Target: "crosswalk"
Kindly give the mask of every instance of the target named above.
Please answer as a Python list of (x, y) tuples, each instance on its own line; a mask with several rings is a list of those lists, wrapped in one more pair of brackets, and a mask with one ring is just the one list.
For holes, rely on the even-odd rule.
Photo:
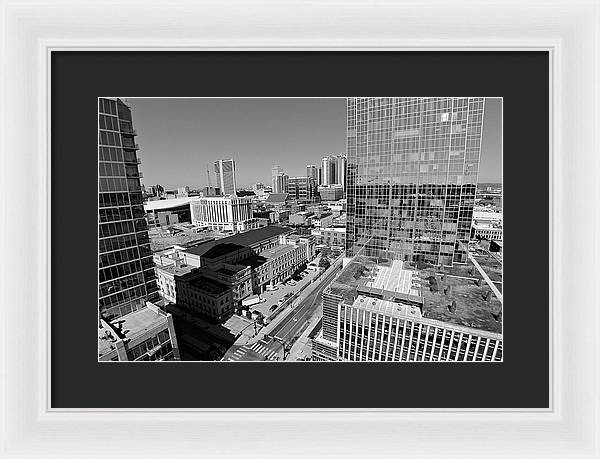
[(246, 345), (240, 347), (231, 355), (225, 361), (237, 361), (244, 360), (244, 357), (251, 351), (252, 351), (267, 360), (272, 361), (278, 360), (278, 353), (269, 349), (259, 342), (257, 342), (250, 346)]

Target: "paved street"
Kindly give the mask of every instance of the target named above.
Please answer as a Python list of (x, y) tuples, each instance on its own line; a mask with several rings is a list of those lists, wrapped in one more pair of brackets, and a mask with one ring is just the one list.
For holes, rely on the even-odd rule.
[(321, 305), (321, 297), (323, 292), (340, 270), (330, 267), (315, 289), (309, 293), (301, 296), (295, 302), (294, 309), (270, 331), (266, 334), (264, 338), (254, 345), (232, 346), (227, 352), (223, 359), (225, 361), (250, 361), (281, 360), (283, 345), (284, 341), (289, 348), (309, 324), (310, 319), (314, 316)]
[(251, 345), (236, 346), (235, 352), (228, 353), (228, 357), (224, 358), (225, 361), (267, 361), (265, 360), (273, 361), (278, 360), (281, 355), (281, 351), (278, 352), (270, 349), (264, 342), (258, 342)]

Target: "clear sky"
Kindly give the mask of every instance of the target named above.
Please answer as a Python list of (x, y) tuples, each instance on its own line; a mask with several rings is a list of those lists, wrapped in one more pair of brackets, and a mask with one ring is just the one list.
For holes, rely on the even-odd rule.
[[(258, 181), (270, 185), (272, 165), (278, 164), (291, 176), (305, 176), (307, 164), (319, 165), (322, 156), (345, 151), (345, 99), (144, 99), (124, 98), (132, 105), (133, 123), (138, 133), (137, 141), (141, 147), (139, 154), (142, 160), (140, 168), (144, 175), (143, 182), (146, 186), (160, 184), (169, 189), (187, 185), (194, 189), (207, 185), (206, 166), (210, 165), (212, 182), (215, 186), (213, 162), (218, 159), (235, 158), (238, 187), (247, 187)], [(501, 99), (486, 99), (484, 129), (479, 178), (479, 182), (501, 182)]]

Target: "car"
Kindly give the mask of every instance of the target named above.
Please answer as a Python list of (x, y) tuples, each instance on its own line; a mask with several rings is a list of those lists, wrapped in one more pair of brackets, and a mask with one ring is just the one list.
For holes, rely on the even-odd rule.
[(294, 281), (289, 281), (287, 284), (287, 285), (292, 286), (296, 286), (296, 282)]
[(276, 305), (272, 305), (269, 310), (270, 311), (272, 312), (273, 311), (279, 306), (275, 304)]

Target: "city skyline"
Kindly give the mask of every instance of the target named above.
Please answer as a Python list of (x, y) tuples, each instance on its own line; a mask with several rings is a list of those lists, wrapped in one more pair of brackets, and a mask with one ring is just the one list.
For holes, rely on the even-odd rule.
[[(300, 123), (297, 108), (307, 102), (322, 104), (323, 99), (257, 101), (270, 107), (266, 118), (255, 112), (239, 128), (240, 104), (223, 101), (234, 113), (210, 112), (219, 121), (205, 140), (209, 146), (242, 140), (248, 149), (263, 144), (263, 154), (241, 167), (233, 154), (207, 158), (205, 170), (196, 163), (197, 155), (159, 157), (168, 161), (161, 174), (177, 171), (181, 163), (193, 174), (212, 170), (220, 192), (205, 187), (199, 195), (180, 183), (175, 194), (167, 181), (148, 179), (147, 169), (154, 159), (137, 155), (145, 148), (129, 103), (120, 99), (100, 98), (98, 119), (99, 189), (99, 295), (98, 354), (101, 361), (154, 361), (173, 360), (234, 362), (243, 361), (502, 361), (502, 185), (477, 192), (486, 98), (425, 97), (345, 98), (343, 137), (321, 116), (321, 131), (307, 132), (314, 119)], [(344, 148), (322, 155), (319, 162), (291, 150), (339, 137), (345, 140)], [(271, 172), (273, 192), (255, 186), (255, 193), (242, 192), (236, 175), (255, 173), (250, 183), (261, 182), (265, 170)], [(155, 129), (184, 149), (191, 138), (163, 124)], [(207, 132), (197, 114), (175, 122)], [(278, 147), (287, 141), (285, 153), (271, 162), (266, 152)], [(142, 177), (163, 186), (141, 187)], [(281, 125), (270, 119), (277, 111), (285, 121)], [(283, 166), (294, 161), (304, 174)], [(282, 127), (293, 118), (293, 134)], [(501, 133), (501, 121), (492, 122), (488, 121)], [(321, 176), (323, 187), (316, 184), (313, 175)], [(193, 143), (196, 151), (205, 143)]]
[[(210, 167), (212, 180), (215, 181), (213, 165), (216, 160), (232, 158), (235, 162), (238, 188), (248, 188), (258, 182), (271, 184), (271, 168), (277, 164), (291, 177), (304, 176), (308, 164), (321, 165), (323, 157), (346, 152), (346, 98), (256, 99), (193, 99), (127, 98), (127, 102), (131, 105), (139, 135), (140, 155), (144, 164), (144, 185), (147, 187), (158, 183), (170, 190), (185, 185), (198, 189), (207, 185), (206, 168)], [(502, 151), (501, 98), (486, 99), (480, 167), (478, 183), (500, 183)]]

